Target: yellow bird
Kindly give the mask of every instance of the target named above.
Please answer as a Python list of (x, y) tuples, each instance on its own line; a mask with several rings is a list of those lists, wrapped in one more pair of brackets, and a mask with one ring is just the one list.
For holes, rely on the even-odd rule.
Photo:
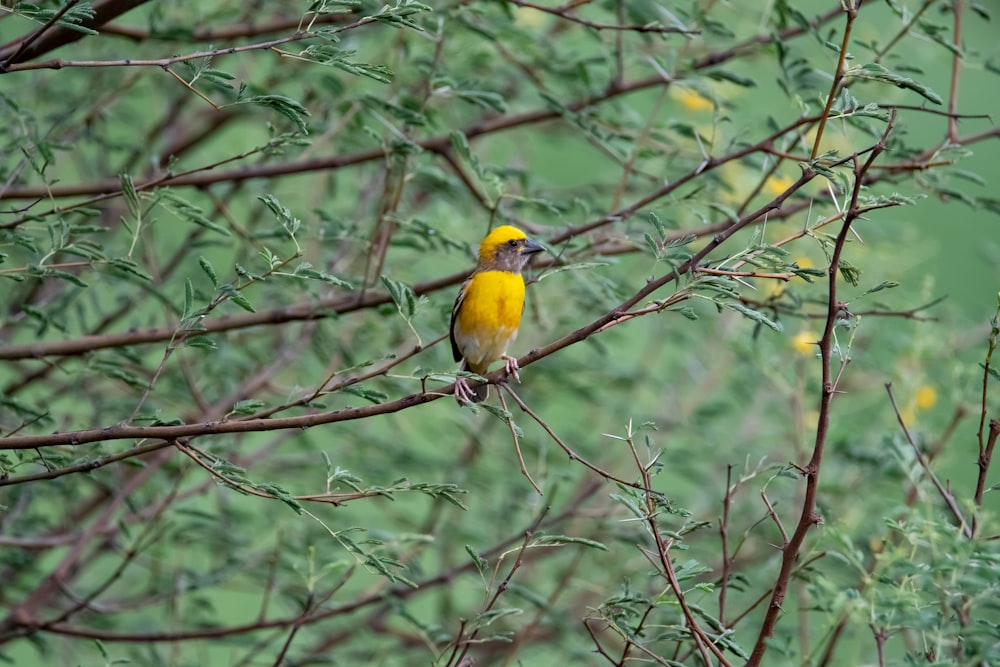
[[(544, 250), (543, 246), (526, 236), (524, 232), (512, 226), (501, 226), (490, 232), (480, 245), (477, 266), (469, 278), (463, 283), (453, 308), (450, 327), (450, 338), (455, 361), (462, 361), (461, 369), (481, 375), (487, 373), (490, 364), (501, 359), (505, 361), (507, 373), (519, 381), (517, 359), (507, 355), (507, 348), (516, 338), (524, 308), (525, 286), (521, 271), (533, 254)], [(483, 385), (472, 389), (465, 378), (457, 377), (454, 396), (461, 403), (480, 403), (488, 396), (488, 385)]]

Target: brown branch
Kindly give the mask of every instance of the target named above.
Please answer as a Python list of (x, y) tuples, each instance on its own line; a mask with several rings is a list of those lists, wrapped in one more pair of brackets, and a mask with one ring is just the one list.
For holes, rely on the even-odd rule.
[(902, 429), (907, 440), (914, 452), (917, 460), (936, 488), (957, 522), (964, 535), (968, 538), (972, 537), (972, 530), (962, 514), (953, 495), (939, 480), (930, 465), (927, 459), (913, 440), (899, 410), (891, 388), (891, 383), (886, 383), (885, 386), (898, 422)]
[(511, 434), (521, 473), (529, 482), (538, 495), (543, 496), (544, 494), (541, 489), (535, 482), (528, 471), (522, 453), (520, 445), (520, 440), (517, 434), (517, 429), (512, 418), (502, 391), (498, 391), (498, 395), (501, 402), (502, 407), (507, 414), (505, 422)]
[[(529, 546), (532, 537), (536, 531), (538, 526), (550, 508), (546, 506), (538, 514), (537, 519), (531, 527), (525, 531), (522, 543), (517, 550), (515, 560), (504, 578), (497, 586), (493, 594), (480, 613), (484, 614), (493, 609), (503, 594), (507, 591), (515, 573), (522, 567), (524, 555)], [(456, 652), (453, 652), (452, 658), (445, 663), (447, 667), (466, 664), (465, 659), (483, 626), (479, 624), (469, 635), (465, 640), (460, 632), (455, 639)], [(499, 570), (503, 555), (497, 561), (496, 570)]]
[(781, 550), (787, 548), (789, 541), (789, 537), (783, 524), (780, 518), (776, 513), (770, 501), (767, 496), (765, 491), (761, 491), (760, 495), (767, 509), (768, 515), (775, 523), (781, 535), (782, 539)]
[[(830, 415), (834, 396), (837, 389), (831, 366), (831, 357), (834, 345), (834, 328), (843, 306), (839, 300), (837, 282), (840, 258), (852, 224), (860, 214), (859, 200), (865, 175), (873, 162), (886, 149), (886, 142), (895, 122), (894, 111), (879, 141), (872, 149), (864, 164), (855, 163), (855, 182), (849, 206), (845, 212), (843, 224), (836, 238), (830, 260), (827, 301), (827, 316), (819, 346), (822, 370), (822, 380), (818, 420), (812, 454), (809, 461), (801, 470), (807, 481), (799, 520), (783, 551), (781, 565), (760, 630), (746, 667), (759, 667), (768, 648), (768, 640), (773, 634), (782, 609), (789, 583), (807, 533), (821, 518), (816, 512), (816, 501), (821, 467), (830, 426)], [(854, 21), (849, 12), (848, 21)]]
[(15, 605), (9, 606), (8, 615), (0, 623), (0, 638), (9, 633), (18, 634), (26, 628), (39, 628), (38, 614), (43, 603), (70, 577), (82, 558), (87, 547), (111, 520), (120, 507), (124, 505), (129, 496), (152, 476), (156, 474), (172, 453), (168, 451), (159, 453), (146, 462), (147, 466), (137, 471), (120, 486), (111, 500), (105, 504), (99, 517), (86, 529), (45, 578), (41, 580), (25, 599)]
[[(235, 182), (258, 178), (265, 178), (316, 171), (333, 170), (384, 158), (384, 150), (380, 148), (344, 156), (333, 156), (275, 165), (267, 165), (224, 172), (201, 173), (206, 167), (176, 175), (166, 174), (154, 179), (156, 185), (204, 187), (218, 182)], [(669, 84), (659, 74), (632, 83), (610, 87), (599, 95), (567, 103), (564, 107), (565, 111), (546, 109), (499, 117), (482, 121), (462, 130), (467, 139), (559, 118), (564, 112), (575, 113), (600, 103), (631, 93)], [(102, 182), (65, 186), (60, 185), (12, 188), (0, 193), (0, 199), (36, 199), (59, 198), (103, 194), (104, 198), (121, 195), (120, 183), (117, 179)], [(695, 72), (710, 68), (742, 55), (749, 49), (759, 45), (771, 43), (775, 36), (769, 33), (755, 36), (729, 49), (709, 54), (691, 63), (690, 71)], [(786, 40), (826, 23), (839, 14), (841, 10), (835, 9), (816, 17), (807, 27), (796, 25), (778, 32), (777, 39)], [(449, 134), (414, 142), (427, 151), (439, 152), (450, 149), (451, 141)], [(138, 190), (150, 187), (149, 181), (134, 184)], [(16, 226), (9, 223), (3, 227)]]
[(81, 463), (50, 470), (40, 473), (22, 475), (14, 477), (0, 478), (0, 487), (57, 478), (66, 475), (81, 472), (89, 472), (122, 460), (146, 454), (172, 445), (172, 441), (160, 441), (132, 447), (117, 453), (104, 456)]
[(567, 455), (571, 461), (579, 462), (585, 467), (608, 481), (613, 481), (619, 484), (647, 491), (650, 487), (643, 487), (615, 475), (592, 463), (577, 453), (556, 434), (550, 425), (532, 410), (510, 387), (508, 383), (504, 382), (498, 385), (509, 394), (523, 411), (531, 417)]
[(726, 491), (723, 498), (723, 513), (719, 525), (722, 562), (719, 587), (718, 618), (721, 626), (726, 627), (725, 615), (730, 571), (733, 562), (729, 552), (728, 537), (731, 502), (735, 489), (732, 485), (732, 476), (733, 464), (728, 464), (727, 468)]
[[(199, 42), (222, 42), (299, 29), (303, 22), (302, 18), (297, 16), (290, 18), (278, 18), (266, 23), (248, 23), (216, 28), (212, 27), (196, 27), (192, 29), (176, 30), (169, 28), (162, 30), (149, 30), (131, 26), (110, 24), (102, 27), (101, 34), (121, 37), (137, 42), (152, 40), (165, 40), (175, 43), (180, 41)], [(352, 13), (340, 12), (321, 14), (309, 19), (309, 23), (313, 25), (342, 24), (352, 17)]]
[[(8, 70), (13, 64), (31, 60), (60, 47), (79, 40), (87, 36), (78, 30), (61, 26), (57, 26), (50, 30), (46, 30), (43, 36), (34, 39), (30, 36), (15, 40), (0, 48), (0, 74)], [(91, 5), (94, 12), (93, 18), (85, 20), (79, 24), (83, 27), (97, 30), (104, 24), (148, 2), (148, 0), (99, 0)], [(28, 48), (20, 48), (25, 39), (33, 42)]]
[(508, 0), (513, 4), (519, 7), (533, 9), (596, 30), (626, 31), (630, 32), (695, 35), (701, 34), (700, 30), (688, 30), (683, 28), (662, 26), (657, 24), (637, 25), (618, 25), (593, 22), (574, 15), (563, 9), (548, 7), (524, 0)]
[(824, 109), (820, 117), (811, 154), (812, 160), (817, 157), (824, 132), (839, 87), (844, 75), (850, 37), (853, 25), (858, 15), (858, 10), (861, 0), (846, 0), (842, 4), (847, 17), (838, 58), (838, 63)]
[[(335, 411), (287, 418), (238, 421), (217, 421), (171, 426), (118, 426), (44, 435), (18, 436), (0, 439), (0, 449), (27, 449), (43, 446), (68, 445), (74, 446), (101, 441), (138, 438), (175, 439), (192, 436), (304, 428), (392, 413), (430, 402), (454, 393), (454, 384), (433, 393), (422, 392), (406, 396), (395, 401), (358, 408), (347, 408)], [(799, 179), (777, 198), (732, 224), (724, 231), (717, 234), (690, 258), (659, 279), (650, 280), (631, 297), (614, 309), (583, 327), (541, 348), (533, 350), (518, 361), (521, 368), (564, 348), (582, 341), (625, 318), (632, 319), (628, 311), (653, 293), (689, 271), (726, 240), (770, 211), (779, 209), (786, 199), (816, 176), (814, 172), (805, 171)], [(488, 380), (495, 383), (505, 378), (502, 368), (486, 376)], [(389, 297), (378, 297), (385, 303)], [(646, 312), (657, 312), (655, 308)], [(4, 350), (0, 350), (0, 359)]]
[[(193, 60), (214, 58), (218, 56), (235, 54), (249, 51), (270, 50), (283, 44), (314, 38), (316, 35), (310, 32), (299, 31), (294, 34), (259, 43), (196, 52), (188, 54), (156, 59), (81, 60), (54, 59), (45, 61), (10, 65), (6, 70), (0, 69), (0, 73), (7, 73), (43, 69), (90, 68), (129, 67), (159, 67), (165, 69), (174, 64)], [(326, 33), (338, 33), (377, 22), (377, 18), (368, 15), (349, 24), (330, 29)]]
[(765, 273), (749, 271), (733, 271), (703, 267), (697, 267), (694, 272), (720, 276), (739, 277), (746, 277), (766, 279), (773, 279), (786, 282), (792, 279), (796, 275), (791, 273)]
[[(175, 642), (236, 636), (270, 629), (287, 628), (299, 621), (301, 613), (291, 617), (262, 621), (258, 620), (240, 625), (206, 628), (172, 632), (145, 631), (141, 632), (115, 632), (102, 629), (88, 628), (62, 623), (45, 628), (49, 632), (61, 635), (94, 639), (109, 642), (142, 643), (157, 642)], [(434, 591), (437, 587), (450, 583), (462, 575), (475, 569), (475, 563), (470, 561), (418, 582), (416, 587), (401, 585), (363, 595), (337, 606), (313, 614), (303, 621), (303, 625), (311, 625), (334, 617), (351, 614), (361, 609), (386, 603), (389, 598), (404, 600), (423, 592)], [(583, 489), (560, 514), (538, 523), (534, 518), (529, 528), (537, 532), (560, 524), (577, 515), (580, 506), (600, 489), (600, 484), (595, 481)], [(485, 560), (503, 552), (522, 540), (525, 531), (523, 530), (480, 553)], [(0, 624), (0, 638), (5, 633), (23, 635), (34, 631), (35, 624)]]
[(947, 126), (947, 136), (950, 142), (954, 144), (959, 142), (957, 118), (955, 114), (958, 101), (958, 91), (962, 58), (961, 52), (962, 46), (962, 15), (964, 7), (964, 0), (954, 0), (951, 7), (954, 18), (953, 45), (955, 51), (952, 55), (952, 66), (949, 91), (948, 110), (949, 116)]
[[(366, 307), (376, 306), (391, 301), (387, 295), (371, 295), (366, 293), (360, 296), (350, 295), (322, 301), (317, 304), (304, 304), (263, 312), (224, 317), (205, 323), (205, 328), (198, 333), (206, 334), (233, 329), (305, 319), (317, 319), (334, 314), (342, 314)], [(77, 355), (109, 347), (118, 347), (169, 340), (174, 334), (174, 329), (162, 327), (143, 331), (77, 338), (73, 340), (4, 347), (0, 349), (0, 359), (36, 358), (50, 355), (63, 356)], [(694, 170), (624, 208), (586, 224), (570, 228), (548, 240), (551, 245), (560, 244), (576, 236), (617, 221), (629, 218), (649, 204), (670, 194), (699, 175), (750, 154), (792, 129), (812, 120), (800, 119), (788, 127), (778, 131), (758, 143), (733, 152), (720, 158), (711, 158)], [(756, 212), (737, 220), (695, 230), (691, 234), (703, 236), (730, 229), (735, 225), (743, 226), (763, 215)], [(467, 276), (466, 272), (449, 277), (414, 286), (415, 293), (420, 295), (461, 282)], [(785, 200), (807, 182), (801, 180), (760, 211), (768, 212), (778, 209)], [(163, 184), (167, 178), (162, 176), (156, 184)], [(3, 228), (19, 224), (15, 222), (0, 226)]]
[[(992, 457), (997, 439), (1000, 434), (1000, 422), (994, 418), (989, 425), (989, 434), (984, 453), (977, 459), (977, 463), (979, 470), (974, 500), (977, 508), (982, 507), (983, 497), (985, 489), (987, 476), (991, 463)], [(977, 527), (977, 517), (973, 516), (972, 531), (974, 535)]]
[[(643, 486), (647, 490), (643, 492), (645, 501), (645, 521), (648, 525), (657, 548), (658, 565), (677, 601), (696, 646), (706, 667), (712, 667), (714, 663), (709, 652), (725, 667), (731, 667), (731, 664), (722, 651), (700, 626), (692, 611), (677, 577), (669, 551), (673, 543), (673, 539), (665, 540), (657, 520), (659, 512), (652, 488), (652, 482), (649, 470), (655, 463), (655, 459), (648, 464), (643, 464), (640, 459), (630, 432), (627, 439), (633, 458), (639, 471)], [(637, 648), (644, 648), (636, 644)]]
[(987, 399), (989, 391), (989, 383), (992, 372), (991, 365), (993, 355), (1000, 340), (1000, 306), (991, 320), (991, 329), (987, 344), (987, 349), (983, 365), (983, 372), (980, 396), (980, 414), (977, 438), (979, 449), (979, 458), (985, 456), (984, 433), (987, 417)]
[(80, 0), (69, 0), (39, 28), (22, 41), (15, 52), (7, 58), (0, 62), (0, 73), (8, 71), (11, 63), (16, 62), (19, 57), (36, 41), (62, 19), (62, 18), (69, 10), (80, 2)]

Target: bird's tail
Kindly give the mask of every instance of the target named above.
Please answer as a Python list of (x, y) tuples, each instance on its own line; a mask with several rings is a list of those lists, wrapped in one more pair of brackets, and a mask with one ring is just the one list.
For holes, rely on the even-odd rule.
[[(473, 388), (473, 398), (471, 399), (473, 403), (481, 403), (487, 399), (489, 392), (489, 384), (483, 384)], [(463, 360), (461, 370), (483, 375), (488, 371), (488, 365), (481, 368), (473, 368), (468, 364), (467, 360)]]

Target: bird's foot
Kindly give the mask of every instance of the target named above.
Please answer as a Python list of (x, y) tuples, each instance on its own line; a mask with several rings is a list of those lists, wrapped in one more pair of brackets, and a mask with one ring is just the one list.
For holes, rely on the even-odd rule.
[(519, 366), (516, 358), (505, 354), (500, 357), (505, 363), (505, 367), (507, 375), (514, 378), (519, 383), (521, 382), (518, 371), (519, 371)]
[(469, 404), (473, 403), (476, 395), (473, 389), (471, 388), (467, 379), (460, 376), (456, 378), (454, 395), (459, 405)]

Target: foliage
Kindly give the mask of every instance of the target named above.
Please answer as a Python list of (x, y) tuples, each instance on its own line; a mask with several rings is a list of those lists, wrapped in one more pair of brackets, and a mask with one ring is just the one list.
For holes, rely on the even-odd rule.
[[(997, 213), (997, 201), (979, 191), (998, 176), (974, 168), (1000, 135), (988, 116), (989, 92), (958, 83), (998, 73), (988, 6), (973, 1), (715, 3), (592, 2), (316, 0), (313, 4), (111, 1), (2, 5), (0, 60), (0, 333), (0, 660), (15, 664), (426, 664), (899, 665), (1000, 663), (999, 542), (991, 458), (1000, 427), (993, 405), (1000, 328), (962, 323), (918, 273), (929, 242), (908, 223), (931, 205)], [(518, 352), (524, 385), (501, 385), (488, 404), (458, 407), (451, 397), (457, 372), (445, 339), (454, 293), (474, 263), (475, 244), (495, 224), (517, 224), (552, 250), (534, 262)]]

